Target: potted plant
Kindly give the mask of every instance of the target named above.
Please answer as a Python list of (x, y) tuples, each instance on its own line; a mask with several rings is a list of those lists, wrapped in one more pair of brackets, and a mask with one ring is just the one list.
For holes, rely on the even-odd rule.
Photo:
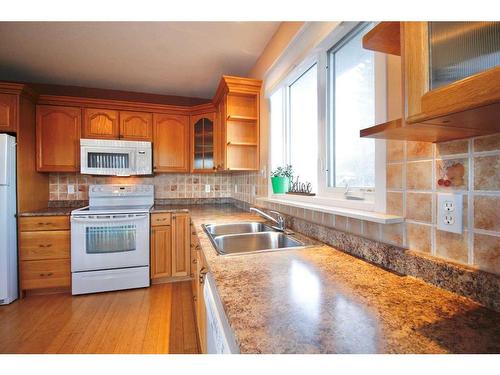
[(292, 179), (293, 175), (292, 165), (287, 165), (284, 167), (278, 167), (271, 172), (271, 181), (274, 194), (283, 194), (288, 192), (291, 179)]

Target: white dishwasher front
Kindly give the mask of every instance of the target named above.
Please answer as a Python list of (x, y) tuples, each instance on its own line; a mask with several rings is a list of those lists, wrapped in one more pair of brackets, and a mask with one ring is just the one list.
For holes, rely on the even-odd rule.
[(207, 354), (236, 354), (240, 353), (239, 348), (237, 344), (224, 312), (220, 299), (217, 293), (212, 275), (208, 273), (205, 278), (204, 289), (203, 291), (204, 295), (206, 310), (206, 326)]

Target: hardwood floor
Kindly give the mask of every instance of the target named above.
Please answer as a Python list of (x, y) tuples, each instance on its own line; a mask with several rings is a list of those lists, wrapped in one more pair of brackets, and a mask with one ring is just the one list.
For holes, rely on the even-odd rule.
[(196, 335), (195, 321), (190, 282), (175, 283), (154, 285), (149, 288), (76, 296), (65, 294), (57, 294), (41, 296), (31, 296), (6, 306), (0, 306), (0, 353), (193, 353), (199, 353)]

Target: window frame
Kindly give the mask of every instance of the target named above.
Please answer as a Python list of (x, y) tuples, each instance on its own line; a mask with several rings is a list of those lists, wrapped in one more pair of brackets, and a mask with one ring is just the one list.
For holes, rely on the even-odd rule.
[[(347, 42), (356, 31), (364, 28), (365, 22), (345, 22), (328, 34), (309, 55), (302, 59), (300, 63), (293, 65), (288, 74), (265, 94), (268, 99), (278, 90), (284, 90), (282, 106), (284, 143), (282, 159), (282, 163), (286, 164), (289, 160), (289, 133), (290, 119), (289, 86), (310, 69), (313, 65), (317, 65), (318, 130), (317, 189), (317, 195), (312, 197), (293, 195), (273, 195), (270, 178), (268, 182), (268, 197), (277, 199), (363, 210), (367, 211), (386, 212), (386, 188), (385, 184), (386, 176), (385, 154), (386, 140), (375, 139), (375, 192), (364, 193), (366, 199), (362, 201), (347, 200), (344, 196), (344, 187), (328, 187), (328, 145), (330, 113), (328, 109), (330, 97), (329, 88), (329, 52), (337, 45), (343, 41)], [(375, 64), (375, 123), (385, 122), (387, 117), (387, 81), (387, 67), (385, 54), (374, 52)], [(269, 144), (269, 156), (268, 169), (272, 169), (272, 148), (273, 140)], [(360, 188), (352, 188), (351, 191), (360, 193)]]

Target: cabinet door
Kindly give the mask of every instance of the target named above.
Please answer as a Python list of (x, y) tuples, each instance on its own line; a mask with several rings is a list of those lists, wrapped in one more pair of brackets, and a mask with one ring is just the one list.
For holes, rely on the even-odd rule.
[(190, 222), (188, 214), (174, 214), (172, 218), (172, 276), (175, 277), (186, 276), (190, 275)]
[(120, 138), (125, 140), (129, 140), (152, 141), (152, 114), (148, 113), (140, 112), (120, 111)]
[(0, 131), (4, 131), (8, 132), (12, 131), (16, 131), (17, 126), (16, 122), (17, 106), (17, 99), (16, 95), (8, 94), (0, 94)]
[(119, 132), (118, 111), (102, 109), (85, 108), (84, 113), (83, 138), (90, 138), (115, 139), (119, 137)]
[(218, 154), (217, 149), (218, 145), (216, 136), (217, 132), (215, 125), (215, 113), (209, 113), (205, 114), (192, 116), (190, 121), (191, 123), (191, 136), (193, 159), (192, 170), (196, 172), (215, 172), (217, 168), (216, 162)]
[(81, 125), (81, 108), (44, 105), (39, 105), (37, 109), (36, 138), (37, 148), (37, 170), (41, 172), (74, 172), (79, 171), (79, 167), (80, 145), (79, 145)]
[(189, 117), (180, 115), (154, 114), (153, 123), (154, 172), (189, 172), (189, 151), (190, 147), (189, 138)]
[(154, 279), (172, 276), (172, 235), (171, 226), (160, 226), (156, 227), (153, 227), (151, 233), (151, 279)]

